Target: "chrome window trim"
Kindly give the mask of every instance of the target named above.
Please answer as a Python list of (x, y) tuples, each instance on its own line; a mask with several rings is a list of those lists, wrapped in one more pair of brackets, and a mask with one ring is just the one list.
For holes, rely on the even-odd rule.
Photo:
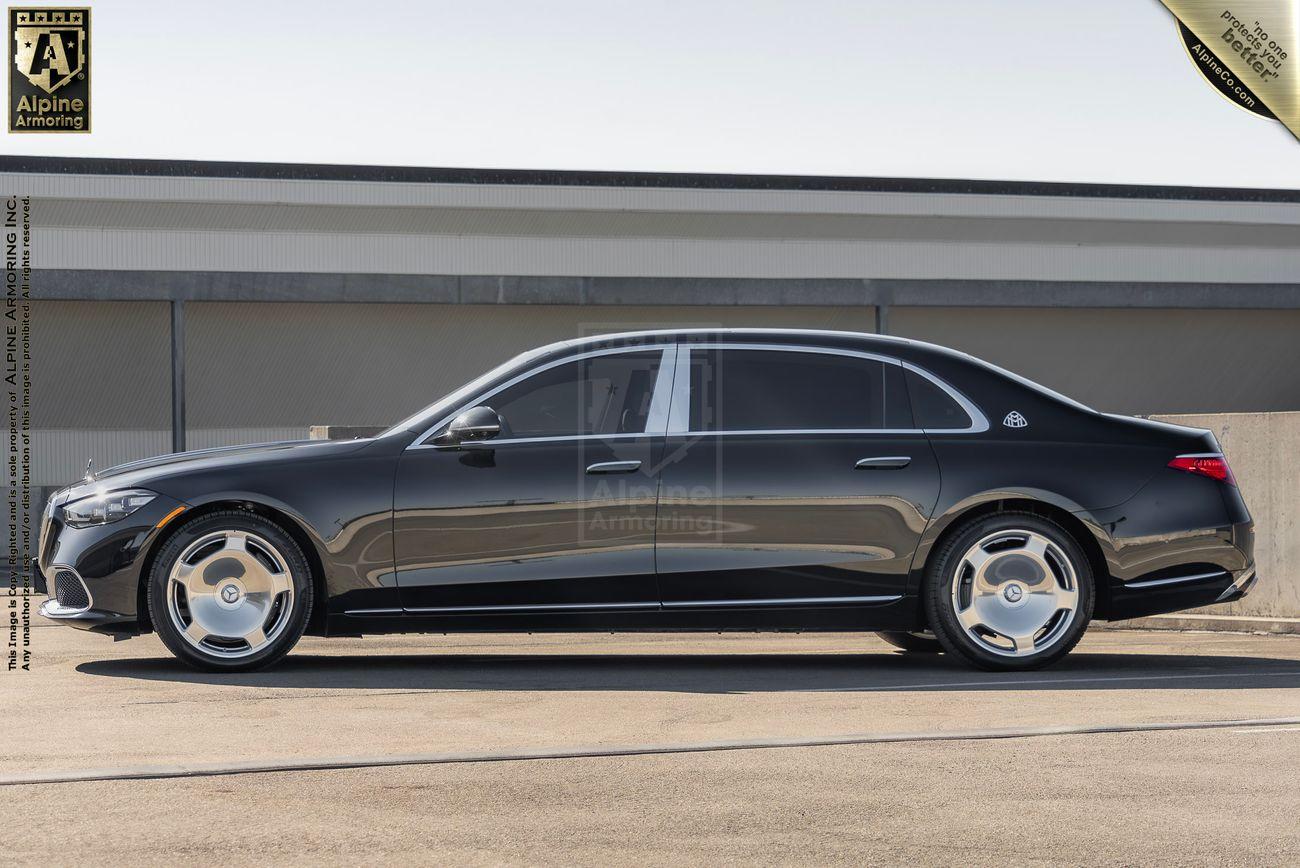
[[(670, 344), (663, 347), (645, 432), (633, 434), (591, 435), (562, 435), (550, 437), (501, 439), (492, 442), (502, 444), (656, 436), (661, 433), (696, 437), (769, 435), (784, 436), (803, 434), (893, 434), (897, 435), (934, 434), (975, 434), (987, 432), (990, 428), (987, 416), (965, 395), (936, 375), (915, 364), (882, 354), (860, 350), (812, 345), (717, 341), (705, 343)], [(924, 428), (896, 429), (772, 429), (700, 431), (689, 430), (691, 352), (696, 349), (751, 350), (809, 353), (852, 357), (896, 365), (927, 379), (951, 397), (968, 415), (972, 425), (965, 428), (946, 429)], [(488, 400), (494, 395), (528, 378), (559, 365), (592, 357), (653, 351), (654, 344), (605, 348), (567, 356), (527, 370), (468, 401), (419, 434), (406, 449), (446, 449), (425, 441), (461, 413)]]
[(664, 349), (661, 359), (648, 411), (644, 434), (659, 435), (666, 431), (669, 423), (673, 382), (676, 375), (676, 359), (679, 353), (677, 344), (672, 344)]
[[(763, 434), (776, 435), (809, 434), (973, 434), (987, 432), (990, 427), (987, 417), (977, 406), (954, 387), (930, 372), (911, 363), (889, 356), (871, 352), (841, 348), (791, 344), (771, 344), (732, 342), (711, 342), (683, 345), (677, 356), (678, 373), (674, 380), (682, 382), (682, 389), (674, 383), (673, 410), (669, 422), (668, 433), (695, 437)], [(927, 379), (951, 397), (966, 413), (972, 424), (965, 428), (947, 429), (912, 428), (908, 429), (763, 429), (708, 431), (698, 431), (689, 429), (690, 386), (689, 373), (691, 352), (697, 349), (750, 350), (811, 353), (852, 357), (899, 366)]]
[[(670, 381), (663, 376), (664, 367), (673, 363), (668, 354), (676, 354), (676, 344), (670, 344), (659, 347), (654, 345), (626, 346), (599, 349), (560, 358), (539, 366), (528, 368), (505, 382), (472, 398), (419, 434), (406, 449), (445, 449), (449, 447), (424, 442), (430, 437), (466, 410), (482, 404), (498, 393), (516, 384), (557, 366), (589, 358), (610, 355), (622, 355), (653, 352), (656, 348), (661, 349), (660, 368), (656, 378), (650, 409), (652, 413), (657, 409), (662, 413), (662, 404), (668, 400), (659, 398), (659, 391)], [(583, 439), (602, 439), (653, 436), (659, 432), (650, 430), (651, 417), (647, 417), (647, 431), (633, 434), (587, 435), (557, 435), (552, 437), (503, 439), (490, 441), (494, 443), (537, 442)]]
[(923, 429), (733, 429), (724, 431), (690, 431), (669, 433), (689, 437), (712, 437), (778, 435), (782, 436), (799, 435), (913, 435), (925, 433)]
[[(491, 443), (494, 447), (504, 445), (593, 440), (621, 440), (653, 437), (662, 435), (656, 432), (637, 433), (578, 435), (559, 435), (540, 437), (494, 439), (487, 441), (478, 441), (485, 443)], [(408, 448), (422, 448), (447, 449), (456, 448), (434, 444), (423, 444), (418, 446), (414, 445)]]
[(670, 413), (666, 433), (687, 433), (689, 425), (690, 369), (691, 346), (679, 346), (675, 361)]

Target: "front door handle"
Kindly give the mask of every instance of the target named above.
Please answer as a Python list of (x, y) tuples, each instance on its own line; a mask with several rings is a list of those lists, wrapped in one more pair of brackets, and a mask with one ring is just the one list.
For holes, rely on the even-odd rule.
[(886, 456), (884, 457), (878, 457), (864, 458), (857, 461), (855, 465), (855, 469), (898, 469), (906, 467), (910, 464), (911, 458), (908, 456)]
[(640, 468), (642, 463), (640, 460), (630, 460), (628, 461), (616, 461), (596, 463), (589, 465), (586, 469), (586, 473), (591, 474), (620, 473), (635, 471)]

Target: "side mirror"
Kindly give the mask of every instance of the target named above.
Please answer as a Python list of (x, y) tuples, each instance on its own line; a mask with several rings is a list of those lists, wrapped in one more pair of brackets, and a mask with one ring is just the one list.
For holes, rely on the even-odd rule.
[(501, 430), (501, 419), (490, 406), (476, 406), (463, 412), (452, 421), (441, 440), (448, 445), (467, 444), (491, 439), (499, 435)]

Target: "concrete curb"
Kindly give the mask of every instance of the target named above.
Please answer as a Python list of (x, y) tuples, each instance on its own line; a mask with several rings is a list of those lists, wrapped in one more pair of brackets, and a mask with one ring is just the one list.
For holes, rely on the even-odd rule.
[(1092, 626), (1103, 629), (1140, 629), (1252, 633), (1261, 633), (1283, 635), (1300, 635), (1300, 618), (1238, 616), (1199, 614), (1167, 614), (1116, 622), (1097, 622)]

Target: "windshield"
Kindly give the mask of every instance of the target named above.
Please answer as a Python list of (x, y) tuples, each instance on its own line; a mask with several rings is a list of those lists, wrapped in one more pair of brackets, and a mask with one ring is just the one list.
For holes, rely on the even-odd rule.
[(403, 431), (419, 431), (436, 422), (441, 415), (450, 412), (489, 384), (509, 371), (523, 366), (534, 359), (554, 349), (554, 344), (527, 351), (516, 356), (484, 373), (392, 426), (378, 436), (383, 437)]

